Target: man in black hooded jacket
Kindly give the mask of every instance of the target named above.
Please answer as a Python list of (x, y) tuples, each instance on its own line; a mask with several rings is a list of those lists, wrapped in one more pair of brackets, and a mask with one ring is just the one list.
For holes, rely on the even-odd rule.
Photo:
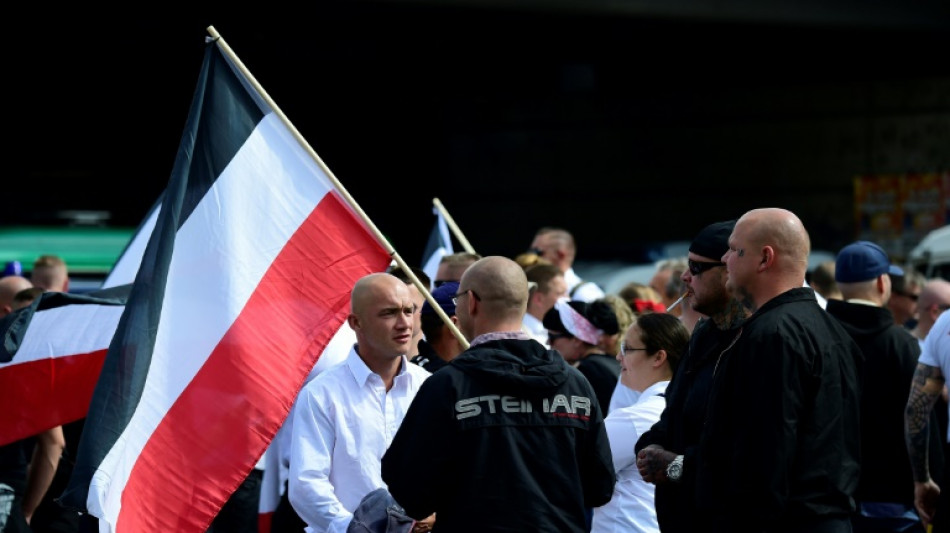
[(508, 258), (494, 256), (481, 259), (465, 271), (455, 300), (460, 329), (472, 346), (430, 378), (419, 391), (382, 462), (382, 476), (395, 500), (413, 517), (436, 513), (435, 531), (514, 531), (587, 532), (585, 509), (602, 505), (611, 498), (615, 479), (609, 445), (597, 399), (588, 381), (556, 352), (544, 348), (520, 329), (528, 295), (527, 281), (522, 268)]

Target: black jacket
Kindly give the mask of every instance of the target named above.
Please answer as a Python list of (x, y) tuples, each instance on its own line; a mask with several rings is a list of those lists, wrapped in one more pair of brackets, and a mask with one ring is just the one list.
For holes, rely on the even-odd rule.
[(423, 383), (382, 462), (382, 476), (396, 500), (412, 517), (421, 518), (437, 512), (435, 531), (525, 531), (586, 532), (585, 508), (601, 506), (611, 498), (615, 480), (611, 454), (598, 402), (588, 381), (575, 369), (566, 364), (556, 351), (548, 350), (534, 340), (498, 340), (478, 345), (467, 350)]
[[(913, 506), (914, 484), (904, 436), (904, 413), (920, 351), (919, 342), (903, 328), (895, 324), (892, 313), (886, 308), (829, 300), (827, 307), (828, 313), (835, 317), (859, 346), (864, 356), (862, 379), (861, 422), (861, 475), (856, 497), (858, 501), (900, 503)], [(940, 440), (931, 440), (931, 450), (941, 451)], [(931, 425), (931, 434), (937, 434), (935, 417)], [(940, 479), (939, 473), (932, 468), (934, 479)]]
[(657, 444), (669, 451), (684, 455), (683, 477), (677, 482), (662, 483), (655, 488), (655, 504), (659, 526), (664, 533), (684, 533), (704, 530), (704, 525), (697, 515), (694, 495), (698, 448), (705, 418), (709, 392), (712, 385), (714, 368), (721, 355), (731, 348), (738, 334), (738, 329), (719, 330), (710, 319), (703, 319), (696, 326), (690, 338), (689, 348), (678, 366), (677, 371), (666, 391), (667, 404), (658, 422), (640, 437), (635, 447), (637, 453), (648, 445)]
[(603, 353), (594, 353), (583, 358), (576, 368), (586, 377), (591, 384), (598, 399), (602, 413), (607, 413), (613, 392), (617, 385), (619, 379), (621, 367), (615, 356), (610, 356)]
[(700, 446), (697, 479), (697, 504), (711, 531), (753, 531), (808, 530), (819, 520), (846, 519), (854, 508), (853, 498), (859, 478), (859, 413), (860, 391), (858, 374), (862, 355), (857, 346), (835, 319), (819, 307), (812, 290), (798, 287), (771, 299), (746, 320), (736, 345), (722, 357), (715, 372)]

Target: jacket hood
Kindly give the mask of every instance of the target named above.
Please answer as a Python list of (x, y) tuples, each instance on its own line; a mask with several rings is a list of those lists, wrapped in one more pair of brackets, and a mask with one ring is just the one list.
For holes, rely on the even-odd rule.
[(570, 368), (558, 352), (546, 348), (534, 340), (499, 340), (477, 345), (467, 350), (454, 359), (451, 365), (475, 379), (484, 382), (500, 392), (526, 397), (545, 395), (550, 391), (559, 387), (568, 379)]
[(835, 317), (852, 338), (874, 337), (895, 324), (893, 315), (889, 309), (867, 305), (851, 303), (837, 300), (829, 300), (827, 307), (828, 313)]

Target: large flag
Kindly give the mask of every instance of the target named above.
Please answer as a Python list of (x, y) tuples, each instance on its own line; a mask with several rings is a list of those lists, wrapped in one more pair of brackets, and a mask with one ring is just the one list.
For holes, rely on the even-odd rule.
[(434, 283), (441, 259), (445, 256), (454, 253), (452, 242), (447, 223), (441, 211), (433, 206), (433, 212), (436, 216), (436, 222), (431, 232), (424, 251), (422, 260), (423, 270)]
[(132, 283), (141, 263), (145, 248), (150, 238), (155, 226), (161, 206), (161, 197), (155, 202), (131, 239), (111, 269), (101, 287), (108, 288)]
[(209, 41), (188, 120), (156, 224), (101, 372), (86, 419), (77, 463), (62, 503), (98, 516), (101, 531), (205, 531), (221, 506), (251, 471), (285, 418), (304, 379), (349, 311), (349, 292), (358, 278), (388, 266), (390, 256), (338, 190), (330, 176), (221, 48), (218, 40)]
[(7, 407), (0, 409), (0, 446), (85, 417), (108, 347), (123, 310), (129, 287), (125, 285), (110, 290), (80, 295), (54, 292), (42, 294), (29, 306), (7, 315), (0, 323), (0, 404)]

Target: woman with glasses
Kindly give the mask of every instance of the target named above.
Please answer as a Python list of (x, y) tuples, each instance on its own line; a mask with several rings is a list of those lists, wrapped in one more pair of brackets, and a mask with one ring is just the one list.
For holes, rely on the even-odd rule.
[(689, 342), (689, 333), (677, 317), (664, 313), (648, 313), (637, 317), (633, 325), (628, 329), (616, 358), (621, 364), (621, 384), (640, 394), (632, 406), (615, 409), (606, 417), (605, 423), (617, 478), (612, 498), (607, 504), (594, 510), (591, 533), (636, 532), (659, 532), (654, 505), (654, 485), (644, 481), (638, 471), (634, 447), (641, 434), (649, 430), (659, 418), (666, 404), (664, 394), (677, 365)]

